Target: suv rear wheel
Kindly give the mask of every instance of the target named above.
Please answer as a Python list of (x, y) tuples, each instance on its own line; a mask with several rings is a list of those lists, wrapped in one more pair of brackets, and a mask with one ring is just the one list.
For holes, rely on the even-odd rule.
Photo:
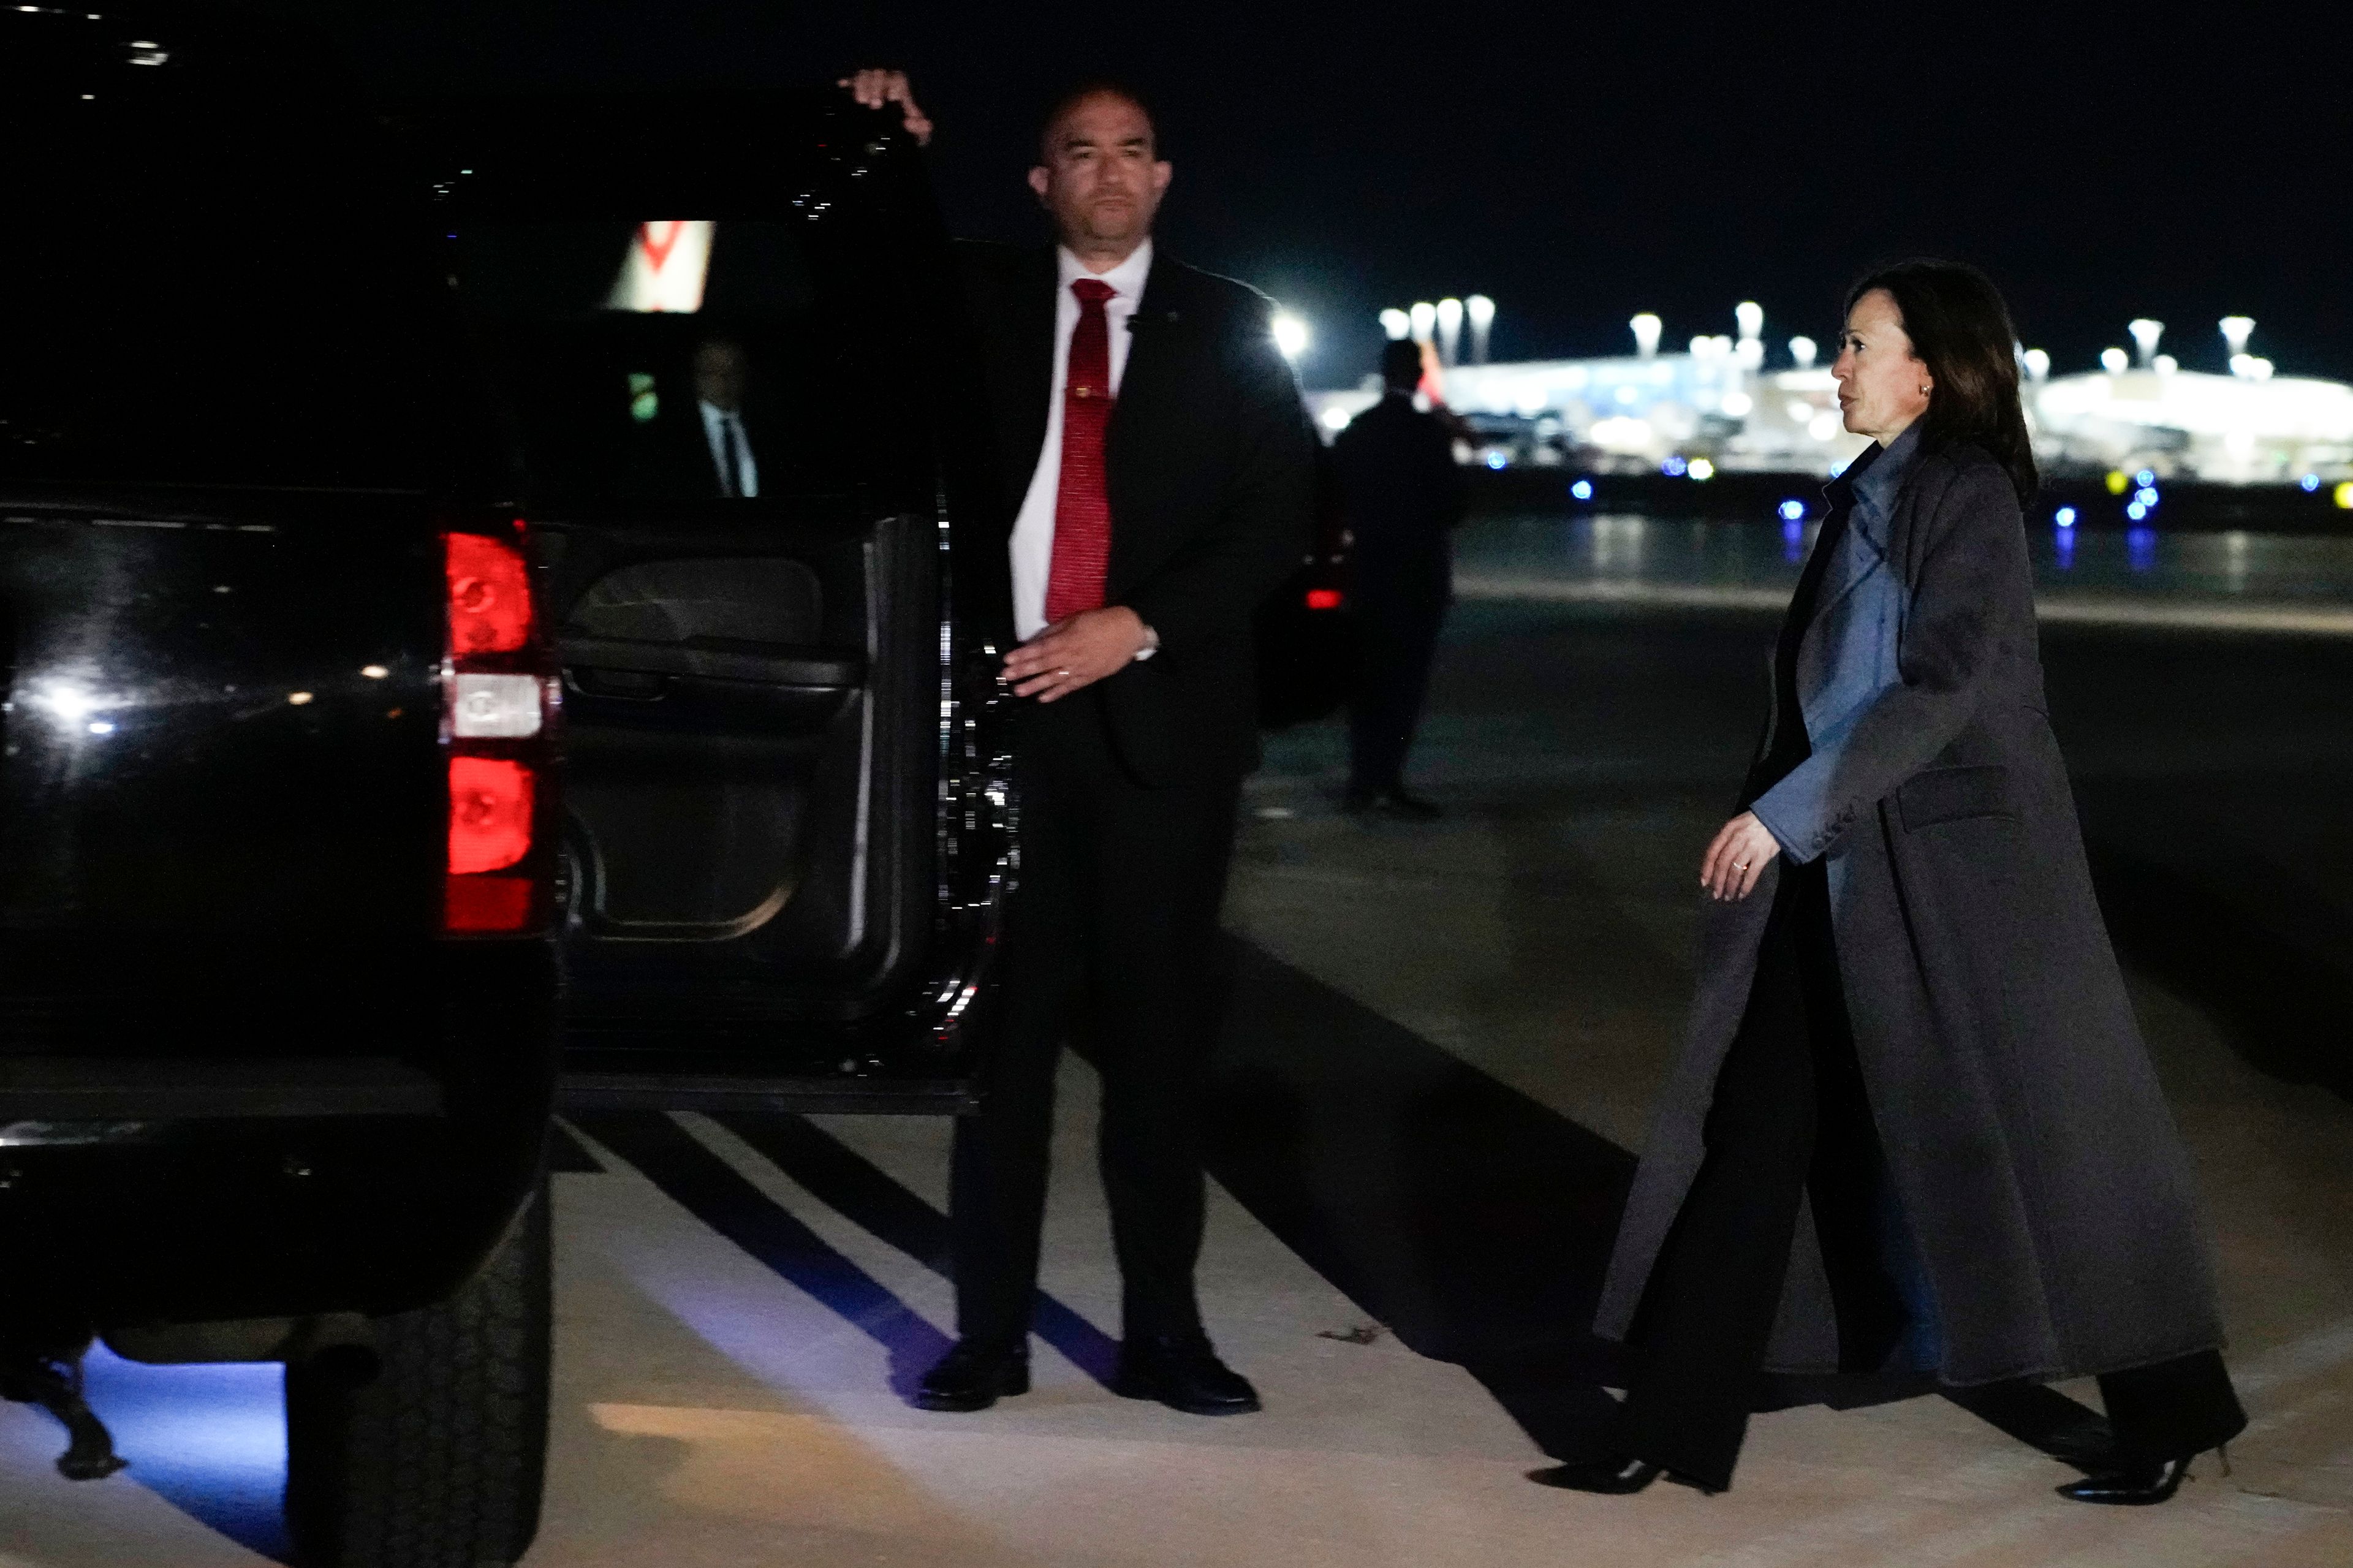
[(287, 1369), (288, 1475), (285, 1507), (290, 1535), (302, 1568), (471, 1568), (514, 1563), (530, 1547), (539, 1522), (548, 1419), (552, 1268), (549, 1202), (544, 1179), (512, 1232), (477, 1277), (446, 1302), (376, 1321), (376, 1352), (330, 1352)]

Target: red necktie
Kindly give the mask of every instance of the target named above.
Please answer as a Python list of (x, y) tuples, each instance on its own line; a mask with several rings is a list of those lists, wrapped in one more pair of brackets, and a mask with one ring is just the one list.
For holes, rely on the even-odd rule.
[(1105, 437), (1113, 405), (1109, 370), (1109, 342), (1104, 303), (1115, 291), (1096, 279), (1080, 279), (1070, 286), (1080, 301), (1080, 317), (1071, 340), (1066, 371), (1060, 464), (1045, 615), (1049, 625), (1103, 605), (1112, 525), (1105, 478)]

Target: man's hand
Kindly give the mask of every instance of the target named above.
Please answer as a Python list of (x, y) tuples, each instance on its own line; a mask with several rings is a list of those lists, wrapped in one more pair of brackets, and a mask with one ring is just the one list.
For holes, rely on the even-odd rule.
[(1008, 656), (1004, 669), (1017, 694), (1050, 703), (1121, 670), (1153, 643), (1147, 627), (1134, 611), (1124, 606), (1111, 606), (1080, 613), (1046, 628)]
[(933, 122), (921, 110), (913, 96), (909, 79), (903, 71), (868, 68), (838, 81), (837, 85), (847, 89), (861, 107), (881, 110), (894, 102), (902, 106), (904, 127), (920, 146), (927, 146), (934, 129)]
[(1751, 893), (1765, 866), (1781, 851), (1778, 843), (1753, 813), (1745, 811), (1724, 826), (1705, 853), (1699, 880), (1715, 900), (1739, 900)]

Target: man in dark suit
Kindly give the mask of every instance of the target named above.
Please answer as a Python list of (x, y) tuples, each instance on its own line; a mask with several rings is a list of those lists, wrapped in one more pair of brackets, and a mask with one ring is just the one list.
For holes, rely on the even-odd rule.
[(763, 493), (763, 461), (767, 462), (771, 493), (782, 473), (783, 443), (776, 437), (778, 426), (753, 394), (752, 359), (744, 344), (733, 336), (711, 332), (696, 341), (691, 363), (692, 406), (661, 408), (649, 426), (639, 434), (640, 449), (634, 455), (636, 487), (642, 494), (665, 500), (755, 498)]
[(1463, 475), (1453, 457), (1452, 437), (1436, 415), (1416, 409), (1412, 399), (1424, 372), (1419, 344), (1392, 341), (1383, 355), (1384, 397), (1349, 424), (1334, 441), (1333, 456), (1345, 522), (1353, 537), (1349, 553), (1351, 605), (1364, 655), (1358, 687), (1350, 702), (1351, 775), (1345, 805), (1353, 812), (1379, 811), (1418, 821), (1436, 818), (1440, 808), (1407, 793), (1402, 772), (1420, 714), (1436, 642), (1451, 595), (1451, 531), (1462, 518), (1466, 497)]
[[(1154, 254), (1151, 223), (1170, 178), (1149, 114), (1130, 91), (1097, 86), (1069, 94), (1049, 115), (1030, 182), (1060, 242), (1050, 249), (964, 247), (1007, 545), (976, 569), (1008, 571), (1001, 599), (1018, 641), (1004, 671), (1020, 699), (1014, 750), (1021, 810), (1019, 884), (1010, 909), (998, 1036), (983, 1112), (958, 1124), (952, 1184), (960, 1342), (924, 1379), (917, 1401), (930, 1409), (976, 1410), (1026, 1389), (1056, 1067), (1065, 1036), (1080, 1035), (1102, 1076), (1101, 1162), (1124, 1284), (1124, 1330), (1117, 1392), (1204, 1415), (1256, 1410), (1256, 1392), (1219, 1361), (1203, 1330), (1193, 1285), (1205, 1208), (1196, 1100), (1216, 1024), (1211, 968), (1242, 776), (1258, 763), (1251, 612), (1303, 554), (1311, 507), (1313, 437), (1291, 371), (1273, 343), (1269, 300), (1244, 286)], [(863, 102), (901, 102), (919, 136), (928, 131), (896, 73), (866, 72), (848, 84)]]

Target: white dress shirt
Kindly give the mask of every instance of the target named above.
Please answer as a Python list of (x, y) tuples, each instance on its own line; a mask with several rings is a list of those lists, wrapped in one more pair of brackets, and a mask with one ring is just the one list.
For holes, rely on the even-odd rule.
[[(710, 402), (699, 400), (698, 404), (715, 475), (723, 479), (722, 493), (748, 498), (758, 497), (758, 467), (738, 411), (723, 410)], [(726, 433), (732, 426), (740, 466), (732, 489), (723, 482), (726, 472)]]
[(1013, 528), (1009, 545), (1016, 633), (1025, 642), (1043, 629), (1058, 500), (1069, 352), (1082, 308), (1070, 285), (1079, 279), (1093, 277), (1114, 290), (1104, 303), (1111, 391), (1116, 398), (1130, 347), (1129, 325), (1144, 294), (1154, 249), (1148, 239), (1109, 272), (1092, 273), (1068, 247), (1058, 247), (1058, 288), (1052, 372), (1045, 436), (1033, 476)]

